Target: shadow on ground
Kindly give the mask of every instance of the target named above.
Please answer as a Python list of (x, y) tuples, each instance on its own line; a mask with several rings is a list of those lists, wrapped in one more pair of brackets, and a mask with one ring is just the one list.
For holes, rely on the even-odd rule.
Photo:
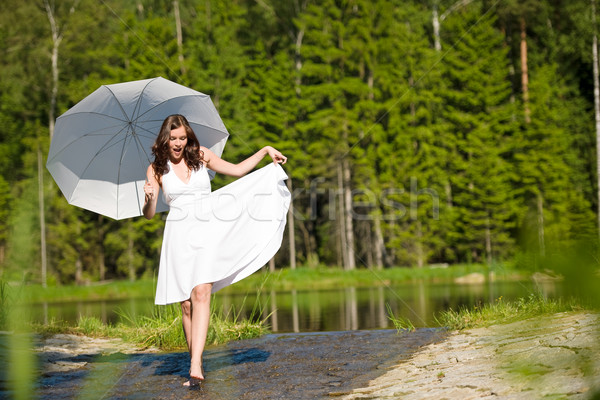
[[(204, 358), (206, 381), (202, 386), (190, 389), (181, 385), (187, 378), (189, 363), (188, 354), (184, 352), (170, 353), (142, 353), (124, 354), (120, 352), (108, 355), (84, 354), (68, 357), (49, 357), (54, 364), (65, 363), (78, 367), (67, 371), (48, 372), (48, 368), (44, 366), (36, 391), (40, 398), (48, 399), (95, 398), (128, 399), (310, 399), (342, 395), (364, 386), (372, 379), (385, 373), (388, 368), (409, 357), (420, 347), (443, 339), (447, 333), (437, 329), (419, 329), (414, 332), (400, 334), (392, 330), (353, 331), (304, 334), (275, 334), (256, 339), (234, 342), (227, 345), (210, 347), (205, 352)], [(2, 394), (11, 395), (4, 387)]]

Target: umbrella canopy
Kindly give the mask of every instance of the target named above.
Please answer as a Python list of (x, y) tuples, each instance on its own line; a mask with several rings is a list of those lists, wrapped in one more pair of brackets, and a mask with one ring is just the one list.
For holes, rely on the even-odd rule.
[[(62, 115), (57, 119), (48, 157), (47, 167), (69, 203), (115, 219), (122, 219), (142, 215), (142, 210), (147, 167), (153, 159), (151, 148), (165, 118), (172, 114), (182, 114), (187, 118), (200, 143), (220, 156), (229, 135), (209, 96), (158, 76), (157, 78), (102, 86)], [(159, 195), (158, 212), (168, 210), (167, 206)]]

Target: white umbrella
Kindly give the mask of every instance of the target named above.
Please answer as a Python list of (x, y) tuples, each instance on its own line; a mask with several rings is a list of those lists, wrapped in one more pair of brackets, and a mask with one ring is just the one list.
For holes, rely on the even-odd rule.
[[(145, 181), (147, 168), (153, 158), (151, 148), (165, 118), (172, 114), (181, 114), (186, 117), (201, 144), (220, 156), (229, 135), (209, 96), (158, 76), (157, 78), (102, 86), (62, 115), (57, 119), (48, 157), (47, 167), (69, 203), (115, 219), (123, 219), (141, 215), (144, 198), (143, 188)], [(168, 208), (159, 195), (158, 211), (164, 211)]]

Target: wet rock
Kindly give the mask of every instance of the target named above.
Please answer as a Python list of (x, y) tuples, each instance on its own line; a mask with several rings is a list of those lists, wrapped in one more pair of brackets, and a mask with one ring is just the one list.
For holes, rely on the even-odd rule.
[(454, 282), (458, 284), (480, 284), (485, 283), (485, 276), (481, 273), (473, 273), (460, 277), (454, 278)]
[(81, 368), (85, 367), (88, 363), (84, 361), (82, 362), (58, 361), (47, 361), (44, 366), (43, 371), (44, 374), (50, 374), (60, 372), (67, 372)]
[[(122, 354), (131, 354), (140, 352), (140, 349), (119, 339), (109, 338), (93, 338), (84, 336), (67, 334), (58, 334), (51, 337), (39, 340), (35, 350), (38, 354), (38, 358), (42, 374), (51, 374), (59, 372), (67, 372), (83, 368), (99, 356), (106, 356), (117, 353)], [(158, 349), (146, 349), (145, 352), (156, 352)]]
[(560, 398), (577, 399), (589, 398), (591, 393), (598, 393), (600, 389), (600, 344), (598, 340), (599, 315), (586, 313), (563, 313), (547, 317), (454, 333), (444, 342), (431, 344), (408, 360), (399, 364), (386, 374), (372, 381), (364, 388), (356, 390), (344, 399), (389, 399), (458, 398), (462, 400), (507, 398), (514, 399)]
[[(50, 339), (37, 341), (36, 351), (40, 361), (40, 372), (36, 396), (42, 399), (100, 398), (131, 399), (305, 399), (322, 398), (419, 399), (428, 398), (489, 399), (508, 398), (512, 399), (551, 398), (585, 399), (600, 388), (600, 356), (598, 340), (598, 315), (586, 313), (567, 313), (544, 318), (453, 333), (432, 329), (422, 329), (409, 333), (386, 330), (270, 335), (257, 339), (234, 342), (228, 345), (207, 347), (203, 361), (207, 379), (203, 385), (190, 389), (181, 386), (188, 376), (189, 356), (186, 351), (174, 352), (142, 351), (117, 339), (95, 339), (70, 335), (58, 335)], [(0, 395), (10, 397), (10, 393), (1, 390)]]
[(546, 273), (542, 272), (535, 272), (531, 277), (532, 280), (539, 283), (548, 282), (552, 282), (564, 280), (562, 276), (557, 275), (550, 271), (546, 271)]
[[(228, 345), (208, 347), (204, 354), (206, 381), (202, 386), (190, 389), (181, 386), (188, 378), (189, 358), (187, 352), (166, 353), (156, 352), (131, 352), (125, 355), (122, 343), (102, 342), (106, 347), (88, 359), (84, 350), (78, 351), (72, 341), (80, 338), (56, 338), (57, 342), (64, 339), (62, 358), (57, 355), (56, 342), (40, 346), (40, 354), (49, 351), (52, 355), (46, 357), (46, 374), (40, 379), (40, 398), (109, 398), (146, 399), (150, 398), (173, 399), (307, 399), (345, 396), (385, 372), (401, 360), (408, 358), (421, 347), (444, 339), (447, 333), (438, 329), (420, 329), (415, 332), (398, 334), (395, 330), (385, 330), (269, 335), (257, 339), (234, 342)], [(95, 341), (83, 340), (83, 347), (101, 346)]]

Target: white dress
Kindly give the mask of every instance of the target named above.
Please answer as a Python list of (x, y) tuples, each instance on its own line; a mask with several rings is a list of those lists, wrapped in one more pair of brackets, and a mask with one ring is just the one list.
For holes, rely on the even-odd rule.
[(245, 278), (265, 265), (279, 249), (282, 241), (291, 196), (284, 182), (287, 176), (280, 165), (272, 163), (241, 178), (211, 193), (210, 180), (206, 166), (192, 172), (189, 183), (184, 183), (175, 173), (168, 163), (168, 172), (162, 176), (162, 186), (164, 198), (170, 209), (166, 222), (161, 252), (155, 303), (162, 305), (183, 301), (189, 299), (193, 288), (200, 283), (213, 283), (212, 293), (226, 286)]

